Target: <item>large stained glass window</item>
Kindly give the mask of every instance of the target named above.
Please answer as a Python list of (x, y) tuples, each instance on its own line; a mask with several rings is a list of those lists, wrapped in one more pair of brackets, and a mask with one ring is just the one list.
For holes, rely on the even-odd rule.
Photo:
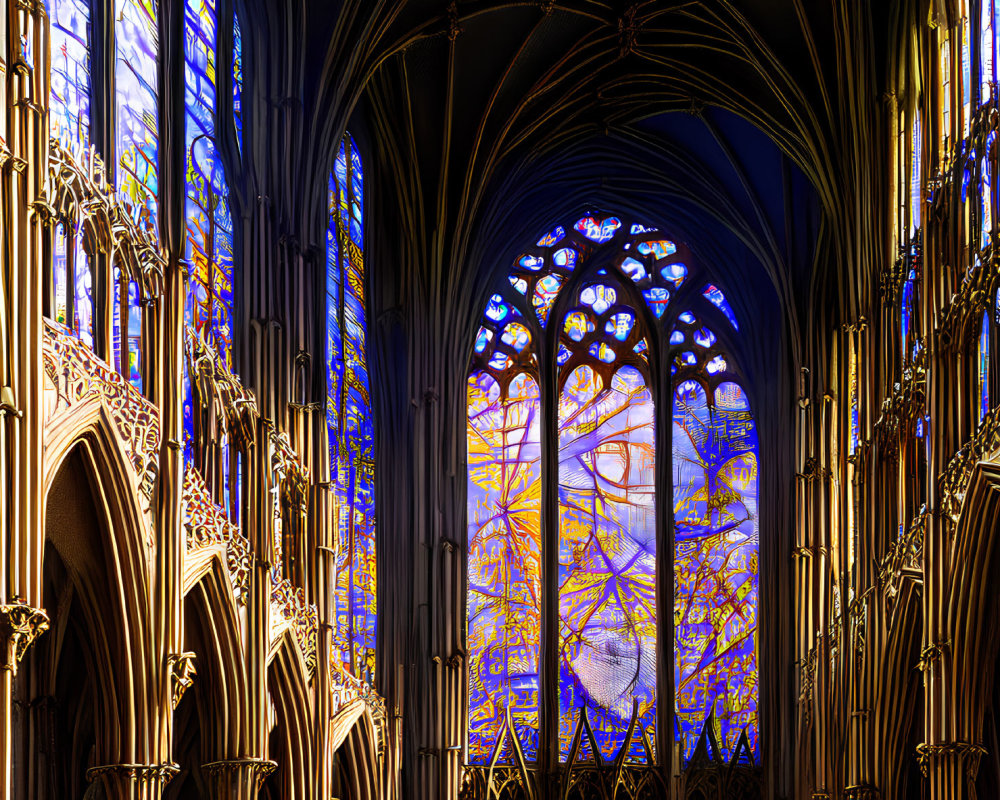
[[(757, 752), (758, 461), (756, 431), (748, 399), (709, 320), (735, 334), (739, 323), (721, 288), (704, 275), (689, 249), (651, 227), (611, 215), (586, 214), (576, 223), (558, 226), (521, 254), (488, 301), (475, 336), (468, 388), (468, 760), (471, 765), (511, 764), (516, 744), (530, 763), (546, 735), (554, 743), (561, 762), (655, 764), (658, 740), (674, 738), (686, 764), (702, 736), (711, 736), (713, 749), (745, 765)], [(676, 700), (669, 729), (658, 730), (660, 682), (672, 657)], [(656, 470), (657, 415), (672, 415), (672, 470)], [(672, 582), (675, 639), (662, 642), (663, 606)], [(552, 375), (556, 408), (545, 409), (538, 376)], [(657, 547), (658, 533), (674, 518), (674, 552)], [(541, 730), (540, 703), (559, 703), (551, 730)], [(557, 470), (545, 477), (540, 466), (546, 447), (557, 453)], [(558, 631), (555, 642), (542, 642), (541, 627), (550, 614)], [(545, 336), (553, 342), (552, 364), (537, 362)], [(666, 375), (649, 353), (667, 350)], [(558, 559), (545, 574), (543, 555), (548, 548)], [(558, 698), (541, 697), (543, 686), (557, 686)], [(675, 309), (672, 303), (680, 293), (693, 306)], [(544, 519), (558, 520), (555, 530), (545, 529)]]
[(48, 0), (47, 9), (50, 20), (50, 42), (51, 63), (50, 132), (64, 147), (79, 150), (88, 147), (90, 139), (90, 99), (91, 81), (90, 68), (91, 14), (89, 0)]
[(191, 276), (187, 311), (188, 323), (232, 368), (233, 290), (233, 229), (228, 200), (228, 186), (224, 169), (217, 150), (215, 125), (216, 109), (217, 20), (215, 0), (185, 0), (185, 146), (186, 168), (186, 251)]
[(158, 57), (157, 0), (115, 0), (115, 48), (116, 146), (117, 159), (116, 186), (137, 221), (157, 236), (158, 160), (158, 130), (157, 63)]
[(344, 136), (329, 183), (329, 227), (327, 237), (327, 302), (328, 414), (332, 477), (336, 494), (338, 549), (336, 593), (338, 644), (343, 665), (355, 676), (370, 682), (374, 677), (376, 621), (376, 570), (374, 492), (374, 433), (367, 362), (365, 291), (363, 251), (363, 170), (360, 155), (351, 136)]

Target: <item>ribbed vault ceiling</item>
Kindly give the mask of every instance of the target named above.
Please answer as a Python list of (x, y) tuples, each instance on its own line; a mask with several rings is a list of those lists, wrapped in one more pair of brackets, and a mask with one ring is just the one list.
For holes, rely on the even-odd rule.
[(884, 54), (878, 53), (888, 10), (859, 11), (850, 0), (694, 0), (690, 2), (497, 2), (309, 0), (303, 16), (305, 78), (316, 158), (328, 157), (357, 101), (367, 133), (373, 202), (378, 205), (380, 239), (391, 257), (374, 253), (373, 268), (379, 270), (378, 307), (477, 305), (439, 334), (467, 343), (479, 305), (517, 250), (557, 220), (591, 208), (631, 211), (685, 239), (716, 271), (743, 320), (785, 320), (784, 331), (804, 334), (803, 319), (819, 311), (836, 323), (855, 316), (865, 289), (841, 280), (843, 264), (877, 255), (880, 244), (855, 208), (876, 203), (867, 186), (880, 182), (869, 145), (856, 132), (871, 128)]

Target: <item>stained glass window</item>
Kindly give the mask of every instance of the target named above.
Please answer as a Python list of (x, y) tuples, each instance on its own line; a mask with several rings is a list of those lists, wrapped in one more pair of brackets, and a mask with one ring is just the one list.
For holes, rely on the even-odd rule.
[[(724, 756), (732, 757), (745, 735), (751, 759), (757, 747), (757, 439), (749, 402), (715, 333), (697, 310), (723, 315), (737, 330), (737, 321), (721, 289), (707, 281), (689, 249), (649, 226), (610, 215), (586, 214), (576, 222), (556, 227), (519, 255), (487, 303), (474, 337), (468, 399), (468, 599), (469, 761), (474, 764), (511, 763), (510, 730), (529, 761), (538, 751), (540, 686), (557, 685), (559, 712), (551, 730), (561, 761), (624, 758), (627, 763), (655, 763), (659, 663), (673, 654), (677, 703), (672, 724), (686, 763), (711, 718)], [(674, 416), (671, 486), (658, 487), (655, 454), (656, 413), (665, 413), (657, 399), (657, 381), (663, 379)], [(545, 409), (539, 398), (537, 344), (556, 323), (557, 409)], [(658, 639), (657, 575), (674, 573), (675, 642), (666, 646)], [(676, 552), (657, 550), (657, 520), (672, 485)], [(554, 609), (540, 603), (546, 593), (539, 561), (547, 546), (558, 552)], [(559, 454), (551, 492), (543, 493), (539, 454), (547, 441)], [(539, 655), (541, 623), (547, 613), (555, 614), (558, 633), (549, 663)], [(692, 308), (670, 313), (677, 290), (690, 279), (698, 280)], [(542, 531), (543, 494), (557, 504), (558, 529)], [(668, 376), (648, 356), (652, 340), (670, 351)], [(549, 681), (538, 670), (550, 663)]]
[(328, 420), (331, 454), (331, 476), (334, 482), (338, 512), (337, 517), (338, 550), (336, 596), (338, 645), (344, 666), (358, 678), (373, 681), (375, 665), (376, 609), (376, 565), (374, 499), (374, 433), (367, 363), (363, 243), (363, 170), (360, 156), (351, 135), (344, 136), (330, 180), (327, 261)]
[(981, 230), (980, 243), (981, 248), (987, 247), (991, 241), (993, 226), (992, 181), (991, 169), (993, 148), (996, 138), (996, 132), (994, 131), (989, 134), (986, 145), (986, 155), (982, 158), (980, 166), (980, 226)]
[[(469, 755), (470, 763), (490, 763), (508, 713), (526, 759), (535, 759), (538, 746), (539, 643), (541, 619), (541, 517), (540, 415), (538, 386), (532, 377), (522, 372), (503, 390), (487, 368), (472, 373), (468, 386), (468, 549)], [(489, 352), (483, 357), (487, 364), (492, 356)]]
[(216, 103), (216, 57), (217, 21), (215, 0), (187, 0), (185, 4), (185, 117), (187, 258), (191, 277), (187, 311), (188, 322), (203, 339), (220, 354), (232, 369), (233, 281), (233, 227), (228, 201), (228, 186), (224, 169), (217, 150), (215, 125)]
[(243, 60), (242, 37), (238, 14), (234, 14), (233, 23), (233, 88), (234, 98), (233, 107), (235, 128), (238, 146), (242, 149), (242, 101), (243, 79)]
[(850, 398), (850, 424), (851, 436), (849, 452), (852, 456), (856, 452), (860, 443), (860, 420), (858, 370), (858, 361), (856, 348), (852, 343), (850, 350), (849, 388)]
[(943, 162), (947, 155), (947, 143), (951, 133), (951, 106), (952, 102), (951, 93), (952, 89), (951, 78), (951, 42), (946, 32), (944, 31), (939, 54), (940, 90), (941, 130), (940, 156)]
[(68, 273), (66, 225), (60, 222), (56, 227), (54, 234), (53, 272), (53, 284), (54, 304), (53, 315), (56, 321), (63, 325), (68, 325)]
[(91, 87), (90, 60), (91, 14), (89, 0), (48, 0), (47, 8), (50, 21), (51, 85), (50, 108), (50, 133), (67, 148), (79, 150), (88, 146), (90, 137), (90, 91)]
[(989, 317), (988, 313), (983, 313), (980, 336), (978, 342), (978, 372), (977, 376), (979, 404), (979, 421), (982, 422), (990, 409), (990, 399), (989, 386), (990, 332)]
[[(139, 290), (137, 282), (133, 280), (128, 283), (126, 301), (127, 315), (126, 326), (123, 332), (121, 320), (121, 304), (117, 295), (112, 305), (113, 316), (112, 323), (113, 350), (116, 369), (123, 375), (141, 392), (142, 384), (140, 369), (141, 331), (142, 320)], [(120, 292), (121, 270), (116, 266), (113, 271), (113, 287), (116, 293)]]
[(921, 115), (918, 108), (914, 113), (910, 153), (910, 183), (909, 187), (910, 205), (910, 235), (914, 237), (921, 224), (922, 202), (921, 180), (922, 132)]
[(914, 309), (914, 297), (917, 279), (916, 269), (912, 269), (907, 273), (907, 278), (904, 282), (900, 304), (900, 338), (901, 350), (904, 360), (908, 358), (910, 353), (910, 344), (912, 329), (912, 317)]
[(756, 645), (758, 576), (757, 481), (757, 439), (747, 397), (737, 383), (721, 383), (712, 394), (698, 380), (683, 380), (674, 393), (673, 484), (675, 532), (675, 690), (677, 706), (677, 724), (685, 761), (690, 758), (710, 714), (715, 716), (724, 757), (731, 758), (742, 730), (747, 731), (752, 749), (756, 747), (757, 695), (757, 656)]
[(987, 103), (991, 97), (991, 86), (995, 80), (994, 73), (994, 51), (993, 4), (992, 0), (980, 0), (980, 56), (979, 60), (980, 68), (980, 103)]
[[(563, 389), (559, 410), (559, 499), (560, 521), (559, 554), (559, 641), (560, 737), (562, 759), (568, 759), (582, 708), (586, 713), (604, 759), (614, 759), (625, 742), (635, 702), (638, 706), (638, 724), (650, 741), (655, 740), (656, 678), (656, 577), (654, 412), (652, 399), (643, 376), (633, 367), (618, 369), (607, 383), (591, 366), (579, 366), (570, 374)], [(645, 761), (643, 740), (634, 737), (628, 748), (631, 760)]]
[(735, 314), (732, 309), (721, 290), (710, 283), (703, 292), (703, 296), (707, 299), (714, 305), (721, 310), (736, 330), (740, 330)]
[(963, 0), (962, 5), (963, 18), (961, 23), (962, 33), (961, 55), (962, 79), (963, 132), (963, 137), (967, 139), (971, 130), (972, 85), (970, 35), (970, 21), (968, 0)]
[(84, 254), (82, 248), (77, 253), (75, 273), (75, 302), (74, 306), (75, 330), (80, 337), (89, 347), (93, 347), (93, 279), (88, 257)]
[(157, 9), (156, 0), (115, 0), (115, 38), (116, 148), (118, 160), (116, 186), (137, 221), (157, 236), (158, 150), (157, 62), (158, 58)]

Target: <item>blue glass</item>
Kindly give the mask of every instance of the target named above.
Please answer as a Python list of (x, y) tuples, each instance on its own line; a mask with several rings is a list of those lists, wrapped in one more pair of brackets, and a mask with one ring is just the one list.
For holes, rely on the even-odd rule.
[(158, 209), (158, 115), (157, 74), (158, 46), (157, 7), (155, 0), (115, 0), (115, 44), (116, 150), (118, 158), (116, 183), (119, 193), (139, 225), (149, 230), (154, 237), (158, 237), (157, 219)]
[(51, 86), (49, 115), (51, 135), (71, 150), (81, 150), (89, 146), (90, 124), (90, 94), (91, 86), (90, 63), (91, 14), (88, 0), (48, 0), (47, 7), (50, 20)]
[[(374, 487), (374, 428), (367, 361), (367, 331), (363, 250), (363, 166), (354, 140), (347, 134), (342, 141), (329, 183), (329, 225), (327, 239), (327, 299), (328, 423), (330, 443), (331, 471), (339, 512), (336, 524), (338, 543), (335, 644), (345, 669), (358, 678), (370, 683), (374, 680), (376, 623), (376, 565)], [(503, 319), (511, 313), (509, 308), (497, 295), (496, 313)], [(490, 331), (483, 347), (493, 338)]]

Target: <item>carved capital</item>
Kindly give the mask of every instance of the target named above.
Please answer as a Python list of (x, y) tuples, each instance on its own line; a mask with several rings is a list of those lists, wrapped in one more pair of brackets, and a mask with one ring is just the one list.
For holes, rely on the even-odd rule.
[(196, 664), (196, 655), (191, 651), (178, 654), (172, 654), (168, 656), (168, 667), (170, 672), (172, 707), (176, 710), (185, 692), (193, 683), (197, 673)]
[(980, 745), (963, 742), (924, 743), (917, 746), (916, 753), (919, 766), (924, 777), (928, 776), (929, 767), (932, 761), (941, 759), (956, 760), (963, 765), (967, 776), (970, 780), (975, 778), (981, 757), (987, 753), (986, 748)]
[(207, 775), (214, 778), (238, 776), (241, 772), (252, 776), (258, 789), (262, 784), (277, 768), (277, 763), (266, 759), (252, 758), (224, 760), (204, 764), (202, 768)]
[(924, 648), (921, 652), (918, 662), (918, 669), (925, 672), (929, 670), (940, 658), (945, 651), (950, 645), (950, 640), (936, 642)]
[(49, 620), (45, 611), (22, 603), (15, 603), (7, 605), (0, 605), (0, 634), (3, 640), (3, 659), (2, 668), (16, 674), (18, 665), (28, 648), (49, 626)]
[(147, 782), (154, 781), (163, 785), (168, 784), (179, 771), (179, 765), (169, 763), (167, 764), (119, 764), (95, 766), (87, 770), (86, 776), (89, 783), (96, 780), (110, 778), (130, 782)]
[(881, 794), (879, 789), (871, 785), (864, 784), (846, 787), (844, 794), (845, 799), (852, 800), (881, 800)]

